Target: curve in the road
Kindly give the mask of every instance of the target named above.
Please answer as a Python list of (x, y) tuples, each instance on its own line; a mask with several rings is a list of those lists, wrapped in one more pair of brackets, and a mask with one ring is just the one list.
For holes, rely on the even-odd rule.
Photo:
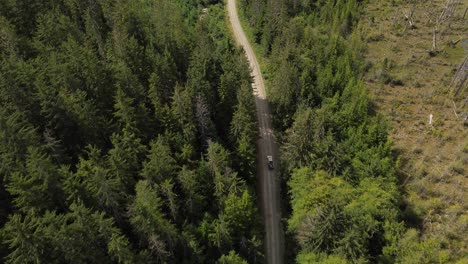
[[(262, 210), (265, 229), (265, 246), (267, 263), (272, 264), (278, 264), (283, 263), (284, 254), (283, 245), (283, 236), (281, 224), (279, 180), (276, 172), (278, 171), (278, 155), (277, 147), (273, 133), (271, 122), (271, 116), (269, 107), (266, 96), (264, 81), (256, 56), (243, 30), (238, 17), (235, 0), (228, 0), (227, 3), (229, 18), (235, 39), (244, 49), (251, 68), (254, 82), (252, 85), (255, 97), (255, 102), (260, 136), (257, 142), (257, 173), (260, 195), (260, 205)], [(268, 170), (266, 156), (272, 155), (276, 165), (273, 170)]]

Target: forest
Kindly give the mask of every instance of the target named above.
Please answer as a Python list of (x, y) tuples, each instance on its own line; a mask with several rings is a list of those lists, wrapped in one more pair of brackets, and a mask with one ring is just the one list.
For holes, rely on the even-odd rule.
[[(264, 228), (258, 204), (256, 169), (257, 122), (250, 69), (244, 53), (232, 40), (223, 0), (0, 0), (0, 263), (211, 263), (228, 264), (265, 263)], [(399, 173), (400, 159), (388, 137), (390, 128), (385, 117), (377, 113), (362, 77), (371, 67), (362, 57), (367, 47), (360, 14), (368, 0), (236, 0), (243, 22), (261, 60), (268, 91), (276, 137), (280, 146), (280, 165), (283, 226), (285, 230), (285, 263), (465, 263), (462, 256), (450, 256), (447, 245), (430, 238), (422, 238), (420, 221), (403, 198), (404, 190)]]
[(362, 78), (370, 66), (362, 59), (366, 46), (366, 34), (362, 31), (361, 14), (368, 1), (350, 0), (289, 1), (239, 0), (242, 15), (258, 54), (264, 58), (263, 68), (267, 81), (268, 97), (272, 107), (275, 130), (281, 149), (281, 169), (284, 224), (286, 231), (286, 259), (298, 263), (465, 263), (462, 255), (452, 255), (445, 244), (430, 237), (422, 239), (420, 221), (402, 198), (404, 191), (399, 173), (400, 160), (388, 137), (389, 128), (385, 117), (376, 112)]
[[(0, 263), (257, 263), (263, 261), (263, 235), (254, 184), (256, 124), (250, 74), (243, 52), (233, 44), (225, 23), (224, 2), (214, 0), (150, 0), (132, 1), (110, 0), (1, 0), (0, 8)], [(202, 7), (209, 7), (209, 15), (202, 15)]]

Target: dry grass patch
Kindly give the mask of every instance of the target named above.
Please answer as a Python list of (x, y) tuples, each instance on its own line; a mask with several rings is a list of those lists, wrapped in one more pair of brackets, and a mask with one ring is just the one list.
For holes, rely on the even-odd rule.
[[(362, 21), (368, 45), (366, 60), (373, 65), (365, 77), (378, 111), (386, 116), (392, 126), (391, 137), (402, 158), (401, 175), (407, 191), (406, 201), (421, 221), (422, 239), (436, 238), (443, 242), (441, 247), (449, 253), (449, 260), (453, 261), (467, 254), (468, 237), (467, 235), (468, 187), (468, 127), (462, 116), (468, 112), (468, 90), (465, 86), (458, 95), (454, 97), (454, 89), (450, 86), (454, 75), (459, 65), (468, 54), (461, 45), (462, 41), (468, 43), (468, 13), (463, 20), (464, 12), (468, 6), (468, 2), (462, 0), (454, 7), (452, 17), (439, 25), (436, 37), (436, 48), (433, 49), (434, 27), (436, 14), (440, 14), (447, 1), (435, 0), (433, 1), (416, 1), (412, 16), (413, 28), (406, 17), (413, 8), (412, 1), (375, 1), (369, 4)], [(429, 125), (429, 114), (433, 114), (433, 123)]]

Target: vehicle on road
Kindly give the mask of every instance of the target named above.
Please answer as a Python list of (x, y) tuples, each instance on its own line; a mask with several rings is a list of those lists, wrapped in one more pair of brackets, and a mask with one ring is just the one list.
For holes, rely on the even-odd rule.
[(273, 170), (274, 168), (273, 161), (273, 157), (271, 156), (267, 156), (267, 162), (269, 170)]

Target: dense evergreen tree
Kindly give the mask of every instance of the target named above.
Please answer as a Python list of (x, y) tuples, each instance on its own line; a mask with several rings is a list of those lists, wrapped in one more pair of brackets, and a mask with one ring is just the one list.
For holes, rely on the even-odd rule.
[[(262, 233), (254, 192), (257, 130), (250, 72), (243, 52), (234, 45), (228, 34), (223, 3), (217, 0), (155, 0), (133, 1), (103, 0), (56, 0), (52, 1), (0, 0), (0, 256), (5, 263), (264, 263)], [(438, 243), (432, 240), (421, 242), (413, 229), (406, 229), (400, 218), (396, 167), (383, 118), (372, 114), (366, 89), (361, 80), (365, 68), (360, 55), (359, 10), (364, 1), (349, 0), (291, 1), (239, 0), (240, 6), (252, 29), (253, 36), (267, 58), (269, 94), (281, 148), (281, 172), (289, 204), (287, 226), (297, 250), (290, 257), (300, 263), (435, 262), (431, 249)], [(200, 15), (203, 7), (209, 7), (208, 14)]]
[(358, 25), (361, 7), (366, 1), (343, 0), (321, 1), (276, 1), (250, 0), (240, 2), (240, 8), (252, 28), (257, 45), (261, 46), (265, 59), (269, 87), (268, 93), (275, 116), (273, 120), (281, 146), (282, 177), (287, 190), (284, 194), (289, 200), (288, 229), (296, 244), (297, 253), (291, 252), (289, 257), (300, 263), (361, 263), (374, 262), (391, 263), (400, 259), (399, 254), (407, 255), (397, 248), (405, 229), (399, 212), (400, 198), (396, 173), (397, 163), (388, 140), (386, 126), (381, 116), (375, 116), (370, 106), (367, 89), (361, 80), (365, 68), (361, 57), (362, 43)]
[[(243, 53), (234, 46), (225, 24), (224, 2), (218, 1), (147, 0), (141, 1), (95, 0), (89, 1), (67, 0), (42, 1), (0, 0), (0, 258), (7, 263), (210, 263), (248, 260), (253, 263), (262, 261), (261, 229), (253, 188), (256, 131), (249, 70)], [(202, 7), (210, 8), (209, 15), (200, 16)]]
[(94, 213), (89, 209), (80, 204), (71, 204), (69, 213), (63, 215), (51, 212), (47, 212), (42, 216), (29, 212), (24, 217), (17, 214), (11, 216), (3, 231), (4, 243), (8, 244), (13, 251), (6, 259), (6, 263), (39, 263), (43, 262), (54, 263), (87, 263), (97, 261), (101, 263), (111, 263), (120, 259), (136, 259), (128, 246), (128, 241), (114, 225), (112, 220), (105, 217), (103, 213)]
[(233, 251), (232, 251), (228, 253), (230, 254), (228, 255), (224, 255), (219, 259), (217, 263), (222, 264), (246, 264), (248, 263), (244, 260)]
[(236, 162), (237, 166), (242, 177), (246, 180), (253, 180), (255, 173), (256, 166), (255, 168), (256, 155), (255, 150), (252, 146), (256, 144), (255, 140), (257, 135), (257, 124), (255, 114), (254, 116), (255, 107), (253, 98), (250, 96), (251, 92), (251, 86), (247, 83), (243, 83), (240, 88), (237, 95), (237, 104), (234, 111), (231, 123), (230, 133), (235, 146)]
[(8, 192), (14, 197), (13, 201), (16, 207), (24, 212), (31, 211), (38, 211), (53, 210), (61, 207), (60, 204), (62, 203), (63, 197), (60, 182), (61, 178), (59, 170), (54, 166), (49, 157), (42, 155), (37, 149), (29, 148), (27, 154), (25, 167), (19, 171), (11, 174), (7, 188)]

